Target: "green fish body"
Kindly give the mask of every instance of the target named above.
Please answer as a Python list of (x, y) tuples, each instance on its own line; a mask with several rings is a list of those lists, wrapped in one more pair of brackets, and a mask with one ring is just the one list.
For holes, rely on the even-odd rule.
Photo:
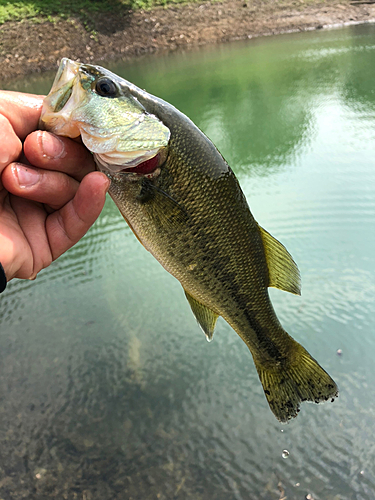
[[(148, 143), (142, 149), (151, 153), (134, 166), (137, 160), (132, 159), (130, 165), (120, 162), (121, 150), (112, 155), (118, 163), (109, 163), (91, 146), (99, 167), (111, 179), (110, 194), (125, 219), (141, 243), (181, 284), (194, 314), (209, 340), (212, 338), (217, 318), (221, 315), (245, 342), (253, 357), (269, 406), (279, 421), (285, 422), (296, 416), (302, 401), (320, 402), (335, 398), (338, 393), (336, 384), (304, 348), (286, 333), (277, 318), (268, 295), (268, 287), (276, 287), (296, 294), (300, 294), (300, 278), (298, 268), (285, 247), (259, 226), (253, 217), (234, 173), (210, 140), (183, 114), (171, 105), (100, 67), (75, 63), (65, 59), (42, 112), (43, 127), (58, 133), (56, 114), (61, 113), (70, 101), (66, 90), (61, 98), (61, 81), (67, 86), (67, 66), (75, 65), (75, 76), (70, 88), (80, 87), (86, 91), (81, 94), (93, 93), (95, 99), (86, 101), (86, 111), (82, 108), (79, 114), (89, 116), (90, 126), (95, 122), (94, 114), (101, 101), (111, 101), (112, 108), (116, 110), (116, 100), (130, 99), (144, 116), (154, 120), (152, 133), (143, 118), (133, 129), (138, 127), (136, 158), (141, 149), (140, 144), (156, 137), (152, 147)], [(74, 124), (76, 132), (82, 126), (72, 113), (64, 119), (67, 123)], [(102, 89), (111, 91), (110, 95), (102, 95)], [(104, 129), (103, 120), (102, 116), (99, 122)], [(51, 125), (53, 115), (56, 121)]]

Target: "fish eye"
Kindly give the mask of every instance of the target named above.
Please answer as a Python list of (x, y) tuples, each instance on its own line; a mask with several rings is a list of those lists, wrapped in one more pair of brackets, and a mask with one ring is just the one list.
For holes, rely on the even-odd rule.
[(96, 93), (104, 97), (115, 97), (117, 94), (117, 87), (114, 82), (110, 79), (106, 77), (104, 77), (99, 79), (96, 83), (95, 88)]

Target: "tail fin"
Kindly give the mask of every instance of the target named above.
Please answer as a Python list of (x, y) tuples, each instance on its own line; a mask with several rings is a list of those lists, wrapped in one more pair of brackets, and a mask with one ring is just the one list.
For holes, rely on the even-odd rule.
[(294, 341), (295, 345), (293, 351), (293, 360), (289, 363), (269, 365), (262, 365), (259, 361), (254, 359), (256, 366), (267, 400), (272, 411), (280, 422), (286, 422), (292, 418), (296, 417), (299, 411), (300, 402), (307, 401), (312, 401), (316, 403), (331, 400), (338, 396), (338, 389), (335, 383), (325, 370), (310, 355), (301, 345)]

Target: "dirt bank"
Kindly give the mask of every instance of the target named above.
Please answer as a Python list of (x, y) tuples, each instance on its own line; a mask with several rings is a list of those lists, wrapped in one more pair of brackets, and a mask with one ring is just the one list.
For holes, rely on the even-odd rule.
[(104, 59), (117, 58), (129, 58), (158, 51), (185, 50), (193, 46), (222, 42), (290, 31), (314, 29), (350, 22), (367, 22), (375, 20), (375, 4), (371, 4), (328, 1), (324, 2), (297, 0), (293, 1), (267, 2), (243, 0), (229, 0), (224, 2), (202, 3), (179, 5), (167, 8), (158, 8), (151, 11), (130, 11), (116, 12), (91, 18), (93, 30), (89, 32), (79, 20), (34, 23), (30, 21), (3, 24), (0, 28), (0, 65), (1, 69), (0, 82), (23, 75), (55, 68), (62, 55), (78, 60), (98, 62)]

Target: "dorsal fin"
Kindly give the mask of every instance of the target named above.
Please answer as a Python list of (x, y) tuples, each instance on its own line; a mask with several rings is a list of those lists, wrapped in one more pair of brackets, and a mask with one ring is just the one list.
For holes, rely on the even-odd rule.
[(294, 294), (299, 295), (301, 294), (301, 283), (300, 274), (297, 266), (292, 257), (283, 245), (265, 230), (260, 226), (259, 226), (264, 248), (269, 274), (269, 287), (275, 287)]
[(194, 315), (197, 321), (201, 327), (205, 334), (208, 341), (212, 341), (214, 331), (215, 327), (218, 317), (219, 316), (206, 306), (201, 303), (192, 297), (189, 293), (184, 290), (187, 299), (190, 305)]

